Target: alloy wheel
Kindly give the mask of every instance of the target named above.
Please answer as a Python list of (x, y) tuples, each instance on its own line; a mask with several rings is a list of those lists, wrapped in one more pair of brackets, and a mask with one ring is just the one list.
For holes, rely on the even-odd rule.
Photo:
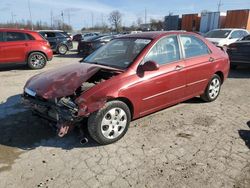
[(220, 80), (218, 78), (214, 78), (211, 82), (209, 86), (209, 96), (211, 99), (215, 99), (218, 95), (220, 90), (220, 85), (221, 87)]
[(38, 68), (38, 69), (43, 67), (46, 62), (45, 58), (41, 55), (37, 54), (34, 54), (30, 59), (30, 63), (31, 63), (33, 67)]

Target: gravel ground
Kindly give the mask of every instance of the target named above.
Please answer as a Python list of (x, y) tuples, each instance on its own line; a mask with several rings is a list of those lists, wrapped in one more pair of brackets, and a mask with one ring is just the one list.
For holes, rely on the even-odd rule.
[(55, 56), (52, 62), (49, 62), (45, 69), (34, 71), (23, 68), (13, 69), (7, 69), (0, 71), (1, 87), (0, 104), (0, 187), (116, 187), (241, 187), (250, 187), (250, 181), (250, 69), (239, 69), (231, 72), (229, 78), (223, 86), (221, 94), (214, 103), (205, 103), (197, 98), (187, 101), (146, 117), (133, 121), (125, 137), (117, 143), (106, 146), (100, 146), (91, 140), (87, 145), (80, 145), (77, 130), (62, 138), (58, 138), (49, 126), (47, 122), (31, 115), (31, 111), (26, 111), (19, 102), (23, 87), (28, 78), (38, 73), (68, 64), (78, 63), (81, 58), (74, 51), (65, 56)]

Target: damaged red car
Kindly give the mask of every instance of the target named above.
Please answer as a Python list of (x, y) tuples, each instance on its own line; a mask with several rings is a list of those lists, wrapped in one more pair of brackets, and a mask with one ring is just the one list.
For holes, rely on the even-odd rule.
[(185, 32), (149, 32), (137, 34), (128, 35), (115, 39), (99, 49), (86, 58), (79, 64), (71, 65), (39, 74), (29, 79), (24, 88), (23, 99), (34, 111), (42, 117), (55, 122), (59, 131), (59, 136), (66, 134), (70, 128), (87, 118), (88, 120), (87, 126), (90, 136), (96, 141), (101, 144), (107, 144), (115, 142), (124, 136), (128, 129), (131, 120), (144, 116), (197, 96), (201, 96), (203, 100), (208, 102), (213, 101), (218, 97), (222, 84), (228, 76), (229, 66), (229, 62), (228, 55), (223, 51), (212, 44), (202, 37), (193, 33)]

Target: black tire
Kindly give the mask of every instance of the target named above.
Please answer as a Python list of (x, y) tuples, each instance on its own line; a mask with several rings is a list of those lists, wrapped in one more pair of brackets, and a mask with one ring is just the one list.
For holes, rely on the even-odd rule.
[(40, 69), (44, 68), (47, 62), (47, 58), (46, 57), (43, 53), (37, 52), (33, 52), (28, 56), (27, 63), (27, 64), (29, 68), (34, 70), (36, 69)]
[(61, 55), (65, 55), (67, 53), (68, 49), (68, 47), (66, 45), (62, 44), (60, 45), (59, 45), (57, 49), (57, 53), (59, 53)]
[[(211, 79), (208, 84), (205, 91), (201, 96), (201, 99), (205, 101), (206, 102), (211, 102), (217, 99), (218, 95), (219, 96), (222, 83), (220, 76), (219, 77), (216, 73)], [(210, 88), (215, 84), (213, 83), (217, 83), (218, 81), (218, 87), (219, 85), (218, 89), (216, 86), (217, 89), (215, 89), (213, 90), (215, 91), (211, 91), (214, 89), (212, 89)], [(214, 92), (214, 94), (214, 95), (211, 93)]]
[[(104, 107), (99, 110), (98, 111), (91, 114), (88, 119), (88, 130), (91, 137), (98, 143), (102, 145), (110, 144), (115, 142), (122, 138), (126, 133), (128, 129), (131, 119), (131, 114), (130, 110), (127, 105), (123, 102), (119, 101), (110, 101), (105, 104)], [(111, 133), (116, 134), (114, 132), (114, 128), (113, 124), (109, 125), (102, 125), (102, 121), (104, 121), (104, 118), (108, 115), (111, 110), (115, 110), (117, 109), (122, 109), (124, 113), (125, 111), (126, 117), (123, 119), (127, 118), (127, 120), (125, 124), (124, 122), (124, 127), (121, 133), (115, 138), (109, 138), (105, 137), (103, 131), (108, 131), (102, 129), (106, 126), (111, 127)], [(110, 121), (115, 121), (120, 122), (119, 120), (110, 119)], [(119, 125), (114, 125), (118, 127)], [(116, 129), (119, 130), (118, 128)]]

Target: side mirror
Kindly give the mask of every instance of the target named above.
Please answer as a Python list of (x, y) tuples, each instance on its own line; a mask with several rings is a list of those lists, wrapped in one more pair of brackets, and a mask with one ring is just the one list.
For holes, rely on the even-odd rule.
[(143, 71), (154, 71), (159, 69), (159, 66), (156, 62), (152, 61), (148, 61), (146, 62), (142, 65), (141, 66)]

